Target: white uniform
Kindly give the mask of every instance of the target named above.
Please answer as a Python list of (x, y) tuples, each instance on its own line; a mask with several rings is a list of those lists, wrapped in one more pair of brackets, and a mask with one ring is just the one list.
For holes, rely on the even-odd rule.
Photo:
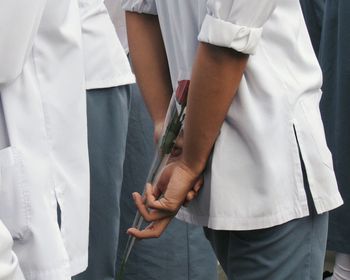
[(302, 173), (297, 140), (303, 157), (314, 202), (318, 213), (326, 212), (342, 204), (333, 169), (332, 158), (326, 144), (319, 108), (322, 78), (321, 72), (310, 42), (298, 0), (137, 0), (123, 0), (125, 10), (158, 15), (167, 53), (174, 88), (179, 80), (191, 78), (192, 65), (199, 41), (230, 48), (251, 55), (237, 94), (224, 121), (207, 170), (204, 185), (197, 200), (181, 211), (178, 216), (186, 221), (220, 230), (247, 230), (271, 227), (309, 214)]
[(86, 89), (106, 88), (130, 84), (135, 82), (125, 51), (118, 38), (103, 0), (78, 0), (80, 9), (82, 26), (84, 55), (86, 78)]
[[(14, 238), (14, 250), (19, 260), (23, 272), (27, 280), (67, 280), (87, 267), (89, 195), (89, 175), (86, 120), (86, 101), (84, 77), (83, 53), (81, 45), (81, 28), (78, 4), (76, 0), (35, 0), (31, 1), (15, 0), (3, 0), (0, 5), (0, 89), (4, 112), (2, 119), (6, 121), (7, 147), (0, 150), (0, 166), (1, 170), (0, 187), (0, 217)], [(62, 223), (60, 231), (57, 221), (57, 200), (60, 206)]]
[(108, 10), (108, 11), (113, 23), (119, 39), (125, 51), (128, 53), (128, 42), (126, 28), (125, 13), (122, 8), (122, 5), (121, 0), (105, 0), (104, 2)]
[(12, 238), (10, 234), (1, 221), (0, 222), (0, 280), (25, 280), (19, 266), (18, 260), (12, 249), (13, 242)]

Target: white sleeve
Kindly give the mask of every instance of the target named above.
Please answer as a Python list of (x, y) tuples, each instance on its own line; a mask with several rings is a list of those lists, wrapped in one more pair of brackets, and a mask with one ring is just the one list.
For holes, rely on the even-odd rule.
[(46, 0), (2, 0), (0, 6), (0, 59), (1, 63), (0, 68), (0, 87), (10, 82), (18, 77), (22, 71), (26, 59), (30, 50), (31, 50), (34, 38), (37, 32), (43, 11), (45, 6)]
[(207, 0), (207, 14), (204, 19), (198, 39), (203, 42), (209, 43), (215, 45), (234, 49), (239, 52), (250, 54), (254, 53), (261, 37), (263, 25), (269, 19), (275, 8), (277, 0)]
[(122, 6), (125, 11), (129, 11), (141, 13), (145, 13), (155, 15), (157, 15), (157, 11), (156, 4), (155, 0), (122, 0)]
[(0, 222), (0, 280), (24, 280), (24, 277), (19, 267), (18, 261), (16, 255), (12, 251), (13, 241), (10, 234), (1, 221)]
[(128, 53), (128, 46), (127, 33), (126, 28), (125, 13), (122, 8), (121, 4), (121, 0), (105, 0), (105, 4), (109, 13), (120, 41), (126, 53)]

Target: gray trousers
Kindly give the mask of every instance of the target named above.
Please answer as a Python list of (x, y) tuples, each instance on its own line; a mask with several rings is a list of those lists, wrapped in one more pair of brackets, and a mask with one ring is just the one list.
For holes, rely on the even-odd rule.
[(116, 269), (116, 261), (119, 237), (120, 213), (120, 196), (122, 184), (123, 170), (129, 114), (130, 92), (130, 86), (122, 86), (118, 87), (90, 90), (87, 93), (88, 140), (90, 164), (90, 191), (91, 195), (90, 202), (90, 222), (89, 245), (89, 258), (88, 267), (86, 271), (72, 278), (75, 280), (113, 280)]

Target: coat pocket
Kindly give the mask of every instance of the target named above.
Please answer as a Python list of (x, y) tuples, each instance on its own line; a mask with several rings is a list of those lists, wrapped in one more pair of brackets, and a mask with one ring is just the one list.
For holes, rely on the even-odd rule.
[(29, 228), (30, 214), (29, 191), (27, 182), (25, 179), (23, 161), (19, 152), (14, 147), (7, 147), (7, 148), (0, 150), (0, 218), (4, 223), (11, 233), (14, 239), (23, 239)]

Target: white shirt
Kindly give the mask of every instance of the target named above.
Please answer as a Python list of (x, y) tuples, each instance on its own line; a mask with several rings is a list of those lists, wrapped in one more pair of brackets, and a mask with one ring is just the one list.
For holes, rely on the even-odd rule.
[(229, 110), (214, 148), (205, 176), (205, 184), (198, 198), (186, 209), (181, 210), (178, 217), (186, 221), (220, 230), (247, 230), (271, 227), (309, 214), (300, 163), (297, 140), (303, 157), (314, 202), (318, 213), (326, 212), (342, 204), (333, 169), (332, 158), (326, 144), (324, 132), (319, 110), (322, 78), (320, 69), (312, 48), (298, 0), (124, 0), (124, 6), (126, 10), (144, 13), (158, 14), (169, 62), (174, 88), (178, 80), (191, 78), (191, 71), (195, 53), (199, 41), (234, 49), (240, 52), (251, 54), (237, 94)]
[(134, 83), (135, 79), (130, 67), (125, 51), (119, 40), (103, 0), (78, 0), (80, 9), (82, 26), (85, 69), (86, 89), (105, 88), (119, 86)]
[(126, 53), (130, 52), (129, 51), (128, 46), (128, 42), (126, 29), (126, 25), (125, 14), (122, 8), (122, 5), (121, 0), (105, 0), (104, 2), (108, 11), (110, 16), (113, 23), (119, 39)]
[[(3, 109), (0, 134), (6, 135), (2, 140), (0, 155), (0, 218), (8, 229), (14, 240), (13, 249), (17, 256), (26, 280), (68, 280), (73, 275), (86, 269), (87, 261), (89, 214), (89, 172), (87, 143), (86, 102), (83, 53), (81, 44), (82, 38), (79, 9), (76, 0), (2, 0), (0, 6), (0, 90)], [(62, 223), (60, 231), (57, 220), (57, 200), (62, 212)]]
[(0, 220), (0, 280), (25, 280), (19, 266), (18, 260), (16, 256), (12, 250), (13, 241), (11, 235)]

